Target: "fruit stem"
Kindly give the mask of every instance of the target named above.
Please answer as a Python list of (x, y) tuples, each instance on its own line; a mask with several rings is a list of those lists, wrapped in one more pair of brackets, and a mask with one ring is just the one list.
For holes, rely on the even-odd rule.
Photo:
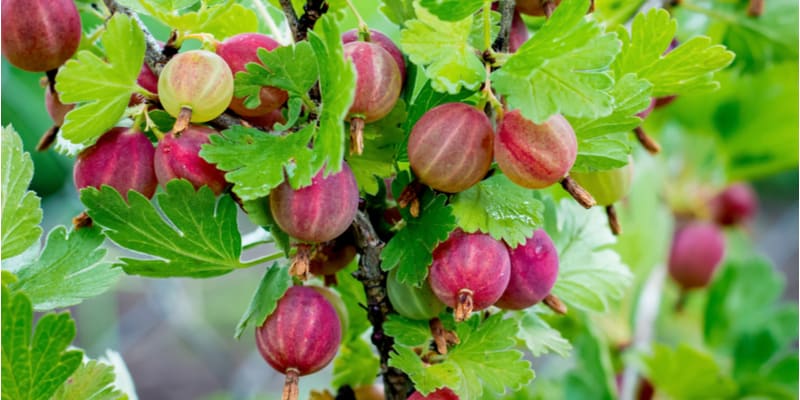
[(36, 147), (36, 151), (44, 151), (48, 149), (54, 142), (60, 129), (60, 127), (56, 125), (52, 125), (47, 131), (45, 131), (42, 135)]
[(362, 36), (364, 41), (370, 42), (370, 36), (369, 29), (364, 19), (363, 19), (358, 11), (351, 1), (352, 0), (345, 0), (348, 7), (353, 13), (357, 20), (358, 24), (359, 37), (361, 41)]
[(272, 254), (256, 259), (249, 261), (245, 263), (241, 264), (240, 269), (249, 268), (263, 263), (280, 259), (284, 257), (284, 254), (281, 252), (277, 252)]
[(363, 118), (357, 117), (353, 117), (350, 122), (350, 153), (359, 155), (362, 154), (364, 145), (363, 137), (363, 133), (365, 122)]
[(469, 289), (464, 288), (460, 289), (458, 293), (457, 306), (455, 310), (455, 322), (461, 322), (467, 319), (471, 313), (474, 307), (473, 302), (473, 296), (474, 292)]
[(645, 132), (641, 126), (637, 126), (634, 130), (637, 139), (648, 152), (652, 154), (658, 154), (661, 149), (660, 145)]
[(50, 91), (58, 96), (55, 88), (56, 81), (56, 77), (58, 72), (58, 69), (47, 70), (46, 73), (47, 79)]
[(543, 303), (552, 310), (557, 313), (563, 315), (567, 314), (568, 308), (558, 297), (551, 293), (549, 294), (543, 299)]
[(294, 368), (288, 368), (285, 373), (286, 377), (282, 395), (281, 400), (297, 400), (299, 396), (299, 371)]
[(677, 313), (682, 313), (685, 308), (687, 301), (688, 297), (688, 293), (685, 289), (681, 289), (677, 300), (674, 307), (674, 312)]
[(187, 128), (190, 122), (192, 114), (192, 109), (188, 107), (182, 107), (177, 118), (173, 127), (173, 131), (176, 137)]
[(765, 4), (765, 0), (750, 0), (749, 2), (747, 14), (752, 17), (760, 17), (763, 13)]
[(596, 205), (596, 202), (592, 195), (583, 188), (573, 179), (568, 175), (560, 182), (562, 186), (580, 205), (587, 209), (591, 208), (592, 206)]
[(296, 244), (297, 252), (292, 259), (289, 271), (290, 276), (299, 278), (299, 279), (304, 281), (308, 279), (309, 275), (309, 271), (310, 257), (312, 250), (311, 246), (307, 244)]
[(622, 232), (622, 228), (618, 220), (617, 214), (613, 204), (605, 207), (606, 212), (608, 219), (609, 225), (613, 234), (616, 235), (620, 235)]
[(409, 213), (415, 218), (419, 216), (420, 212), (420, 205), (419, 198), (423, 189), (422, 185), (419, 181), (414, 180), (405, 187), (397, 200), (397, 203), (400, 208), (404, 208), (410, 205)]
[(492, 44), (491, 25), (491, 8), (492, 0), (484, 0), (483, 5), (482, 16), (484, 40), (484, 46), (487, 50), (491, 48)]
[(455, 332), (445, 329), (444, 326), (439, 318), (434, 318), (429, 321), (429, 327), (436, 346), (436, 351), (441, 355), (446, 355), (448, 351), (448, 345), (460, 344), (460, 340)]

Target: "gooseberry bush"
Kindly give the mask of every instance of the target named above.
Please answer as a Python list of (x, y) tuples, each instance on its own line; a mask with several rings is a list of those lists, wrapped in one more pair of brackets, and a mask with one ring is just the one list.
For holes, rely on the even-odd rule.
[[(745, 251), (731, 252), (729, 241), (748, 244), (745, 228), (759, 206), (755, 192), (744, 183), (725, 184), (759, 176), (738, 173), (732, 160), (704, 191), (693, 192), (667, 180), (661, 166), (677, 152), (673, 130), (643, 132), (642, 124), (685, 97), (716, 96), (734, 81), (729, 70), (745, 73), (779, 62), (791, 45), (760, 53), (743, 45), (742, 31), (706, 28), (716, 36), (677, 30), (681, 11), (711, 18), (723, 11), (692, 3), (654, 7), (647, 1), (452, 0), (309, 1), (213, 0), (2, 0), (2, 50), (8, 64), (41, 74), (46, 107), (53, 120), (37, 149), (74, 157), (74, 183), (84, 212), (48, 233), (42, 247), (42, 200), (30, 189), (34, 164), (14, 126), (2, 130), (2, 399), (135, 399), (135, 393), (114, 382), (122, 372), (72, 346), (77, 326), (68, 312), (55, 312), (110, 290), (123, 274), (149, 278), (211, 279), (249, 269), (263, 270), (250, 302), (231, 334), (255, 336), (255, 349), (285, 380), (282, 399), (413, 399), (646, 398), (646, 389), (674, 398), (796, 398), (796, 307), (778, 302), (780, 280), (765, 261)], [(648, 311), (673, 323), (687, 315), (705, 315), (700, 340), (653, 337)], [(745, 19), (751, 32), (783, 9), (726, 1), (723, 22)], [(309, 392), (302, 378), (332, 364), (332, 385)], [(380, 31), (363, 17), (377, 8), (391, 29)], [(548, 369), (546, 353), (569, 361), (570, 366)], [(779, 160), (765, 174), (796, 165)], [(240, 215), (256, 228), (252, 233), (240, 225)], [(169, 33), (156, 38), (154, 25)]]

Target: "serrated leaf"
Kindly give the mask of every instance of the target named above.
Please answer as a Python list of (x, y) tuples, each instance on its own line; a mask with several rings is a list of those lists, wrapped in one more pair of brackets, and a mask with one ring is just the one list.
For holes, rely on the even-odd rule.
[(47, 314), (40, 318), (34, 329), (33, 322), (33, 312), (30, 300), (21, 292), (12, 293), (7, 287), (2, 286), (2, 345), (0, 349), (2, 356), (0, 380), (0, 391), (4, 400), (48, 400), (79, 366), (83, 355), (82, 351), (66, 350), (76, 333), (75, 324), (68, 313)]
[(485, 70), (483, 64), (476, 54), (476, 50), (468, 43), (473, 24), (472, 17), (468, 17), (456, 22), (444, 22), (420, 6), (414, 5), (417, 19), (406, 21), (406, 29), (402, 30), (400, 42), (403, 50), (414, 64), (425, 67), (425, 74), (432, 82), (432, 86), (436, 91), (456, 94), (464, 88), (476, 90), (485, 78)]
[(44, 249), (37, 259), (17, 272), (18, 281), (10, 286), (14, 290), (24, 291), (29, 297), (35, 310), (42, 311), (74, 305), (104, 292), (114, 285), (120, 276), (121, 270), (113, 268), (112, 263), (103, 261), (106, 251), (102, 246), (105, 238), (98, 228), (86, 228), (69, 232), (62, 226), (58, 226), (49, 233)]
[(415, 15), (413, 5), (413, 0), (381, 0), (382, 4), (380, 8), (381, 12), (386, 16), (388, 20), (400, 26), (404, 25), (407, 20), (415, 18)]
[(356, 338), (342, 344), (339, 348), (337, 355), (333, 363), (333, 377), (332, 384), (335, 388), (344, 385), (349, 385), (353, 387), (364, 385), (371, 385), (380, 373), (380, 361), (374, 352), (372, 346), (361, 338)]
[(421, 0), (420, 5), (428, 10), (432, 14), (444, 21), (448, 21), (452, 22), (461, 20), (472, 15), (483, 6), (483, 0)]
[(410, 217), (405, 209), (401, 211), (406, 222), (405, 227), (398, 232), (386, 245), (381, 253), (381, 267), (385, 272), (399, 267), (397, 277), (399, 282), (417, 287), (427, 275), (428, 269), (432, 262), (432, 253), (436, 246), (447, 238), (456, 225), (456, 221), (451, 206), (445, 204), (447, 197), (443, 195), (433, 195), (428, 191), (420, 201), (420, 216), (415, 218)]
[(579, 317), (582, 325), (580, 333), (573, 339), (575, 363), (581, 367), (569, 370), (564, 381), (565, 397), (569, 399), (578, 399), (587, 398), (607, 400), (613, 400), (616, 394), (615, 371), (612, 363), (609, 349), (611, 346), (605, 338), (605, 335), (598, 330), (594, 322), (584, 314)]
[(127, 396), (115, 388), (114, 384), (115, 378), (114, 369), (112, 366), (93, 360), (89, 360), (88, 362), (81, 365), (72, 375), (69, 380), (64, 383), (53, 396), (52, 400), (128, 400)]
[(284, 253), (285, 258), (289, 258), (291, 247), (290, 238), (288, 234), (280, 228), (272, 215), (268, 197), (251, 200), (242, 202), (242, 207), (251, 222), (264, 228), (270, 233), (274, 241), (275, 246)]
[(644, 14), (638, 14), (633, 21), (630, 34), (621, 26), (617, 31), (623, 44), (622, 51), (614, 64), (614, 69), (617, 76), (633, 73), (653, 84), (653, 96), (657, 97), (666, 95), (685, 94), (709, 91), (719, 87), (719, 83), (713, 80), (713, 74), (729, 65), (734, 60), (734, 54), (721, 45), (712, 45), (710, 38), (703, 36), (696, 36), (680, 45), (665, 55), (661, 55), (668, 47), (674, 36), (677, 24), (665, 9), (655, 8)]
[(608, 92), (612, 87), (613, 81), (609, 74), (608, 68), (620, 49), (620, 42), (613, 33), (606, 33), (600, 23), (585, 17), (589, 4), (589, 0), (564, 0), (539, 31), (515, 52), (501, 68), (492, 73), (492, 86), (501, 94), (505, 95), (511, 109), (519, 109), (525, 117), (539, 124), (554, 114), (560, 113), (566, 116), (593, 118), (607, 115), (612, 112), (613, 100)]
[(426, 395), (439, 387), (446, 386), (453, 390), (461, 398), (477, 399), (485, 392), (500, 394), (506, 393), (506, 387), (515, 392), (535, 378), (529, 362), (524, 360), (522, 352), (513, 349), (518, 326), (514, 319), (504, 319), (501, 314), (496, 314), (483, 321), (477, 314), (465, 322), (457, 325), (456, 330), (461, 342), (449, 351), (443, 362), (428, 366), (411, 350), (406, 347), (399, 347), (396, 355), (392, 355), (388, 365), (399, 368), (408, 374), (418, 391)]
[(365, 126), (363, 135), (364, 141), (363, 154), (350, 154), (346, 159), (354, 174), (359, 188), (364, 192), (371, 195), (377, 194), (384, 178), (389, 178), (394, 174), (395, 158), (399, 148), (405, 138), (404, 132), (401, 126), (405, 123), (407, 116), (404, 102), (399, 100), (393, 110), (385, 117), (380, 120)]
[(552, 202), (547, 202), (545, 228), (556, 246), (559, 256), (559, 274), (552, 292), (570, 306), (590, 311), (603, 312), (609, 309), (612, 300), (619, 299), (632, 282), (633, 277), (630, 271), (615, 251), (608, 247), (617, 241), (608, 227), (607, 216), (600, 208), (584, 209), (571, 199), (562, 199), (557, 208)]
[(736, 384), (722, 369), (711, 356), (682, 343), (673, 349), (658, 343), (654, 343), (651, 355), (642, 355), (641, 360), (644, 367), (643, 375), (650, 380), (658, 392), (666, 394), (673, 398), (690, 399), (724, 398), (735, 394)]
[(234, 183), (233, 190), (242, 200), (247, 201), (267, 196), (273, 188), (281, 184), (286, 176), (291, 185), (295, 188), (309, 185), (316, 170), (311, 167), (312, 152), (307, 146), (314, 132), (314, 126), (308, 126), (301, 130), (285, 136), (274, 136), (257, 129), (235, 126), (209, 138), (211, 142), (202, 146), (200, 156), (220, 169), (226, 171), (226, 181)]
[(354, 340), (362, 335), (371, 325), (367, 318), (363, 305), (367, 304), (366, 295), (364, 291), (364, 286), (351, 275), (358, 267), (358, 260), (354, 259), (349, 265), (336, 273), (337, 284), (333, 288), (338, 294), (344, 304), (347, 311), (348, 320), (346, 324), (347, 328), (346, 337), (342, 341)]
[(456, 195), (451, 202), (452, 208), (459, 225), (465, 232), (472, 233), (478, 231), (489, 234), (495, 239), (504, 241), (513, 248), (527, 240), (542, 222), (543, 203), (533, 197), (533, 191), (515, 184), (502, 174), (496, 174), (491, 177)]
[(316, 23), (314, 31), (309, 32), (308, 39), (312, 45), (320, 74), (319, 80), (321, 99), (319, 114), (319, 127), (314, 140), (314, 170), (325, 167), (326, 175), (340, 170), (343, 160), (347, 136), (345, 130), (344, 120), (355, 97), (356, 75), (355, 68), (350, 60), (344, 57), (343, 46), (339, 29), (333, 15), (325, 15)]
[(61, 128), (61, 136), (66, 142), (59, 141), (57, 144), (62, 151), (73, 152), (80, 146), (90, 144), (98, 137), (116, 124), (122, 116), (130, 100), (131, 94), (137, 91), (138, 85), (136, 81), (143, 63), (145, 50), (144, 36), (137, 23), (124, 14), (117, 13), (106, 23), (106, 29), (101, 38), (106, 57), (102, 58), (89, 51), (82, 51), (77, 54), (76, 58), (68, 61), (59, 71), (55, 86), (63, 103), (80, 103), (66, 115), (65, 122)]
[(24, 152), (21, 138), (11, 125), (2, 128), (2, 196), (1, 200), (2, 204), (2, 250), (2, 260), (21, 254), (38, 240), (42, 233), (42, 228), (38, 226), (42, 219), (41, 200), (34, 192), (27, 190), (33, 177), (33, 164), (30, 154)]
[(247, 309), (237, 324), (234, 336), (238, 339), (250, 323), (257, 327), (263, 324), (269, 315), (275, 310), (278, 302), (291, 285), (292, 280), (288, 273), (288, 268), (279, 265), (275, 262), (265, 273), (260, 282), (253, 296)]
[(596, 171), (609, 169), (626, 164), (630, 148), (627, 138), (630, 131), (641, 124), (642, 120), (636, 114), (647, 108), (651, 101), (651, 92), (652, 86), (648, 81), (638, 78), (633, 74), (626, 74), (617, 80), (611, 93), (614, 100), (613, 112), (605, 117), (595, 118), (580, 118), (572, 117), (567, 119), (575, 131), (578, 139), (578, 156), (572, 170), (581, 172)]
[[(218, 1), (217, 4), (205, 4), (197, 10), (181, 14), (177, 12), (178, 8), (171, 8), (173, 1), (161, 1), (153, 2), (140, 0), (142, 7), (147, 13), (166, 25), (183, 33), (201, 33), (210, 34), (219, 40), (241, 33), (254, 32), (258, 31), (258, 19), (254, 11), (240, 4), (236, 4), (235, 0)], [(180, 8), (185, 8), (189, 0), (180, 2)]]
[(404, 317), (398, 314), (390, 314), (387, 319), (383, 324), (384, 333), (394, 338), (395, 343), (402, 346), (414, 347), (426, 345), (432, 338), (430, 327), (428, 321), (414, 320)]
[(519, 325), (519, 332), (518, 337), (524, 341), (527, 347), (534, 357), (538, 357), (545, 354), (552, 352), (564, 357), (569, 357), (572, 347), (569, 341), (564, 338), (559, 331), (553, 328), (537, 314), (537, 306), (528, 309), (516, 315)]
[(186, 277), (203, 278), (226, 274), (234, 269), (246, 267), (239, 259), (241, 252), (241, 239), (237, 224), (237, 206), (229, 196), (223, 196), (217, 201), (212, 191), (205, 185), (197, 191), (187, 180), (173, 180), (167, 184), (165, 192), (157, 194), (155, 198), (160, 210), (141, 194), (132, 191), (128, 193), (128, 204), (115, 189), (104, 185), (101, 189), (89, 188), (81, 190), (81, 199), (94, 223), (101, 227), (107, 237), (122, 247), (147, 256), (147, 258), (135, 258), (123, 257), (118, 260), (126, 273), (154, 277)]
[(259, 49), (258, 56), (260, 63), (248, 63), (245, 71), (236, 74), (235, 83), (235, 96), (240, 97), (245, 97), (245, 107), (254, 108), (260, 105), (260, 92), (263, 86), (279, 87), (286, 90), (293, 97), (306, 97), (308, 91), (317, 80), (318, 71), (311, 45), (306, 41), (287, 46), (278, 47), (271, 51), (264, 49)]

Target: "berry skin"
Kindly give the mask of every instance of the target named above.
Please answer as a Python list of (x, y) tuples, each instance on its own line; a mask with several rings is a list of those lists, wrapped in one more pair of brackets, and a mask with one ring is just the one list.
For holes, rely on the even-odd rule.
[(729, 226), (739, 224), (752, 218), (756, 213), (758, 206), (758, 200), (757, 195), (751, 186), (746, 183), (741, 182), (732, 184), (719, 193), (711, 200), (710, 205), (714, 221), (719, 224), (725, 226)]
[(495, 159), (499, 167), (507, 177), (515, 183), (526, 188), (539, 189), (547, 187), (563, 179), (572, 167), (577, 157), (577, 139), (573, 129), (565, 118), (557, 114), (552, 116), (546, 121), (541, 124), (536, 124), (522, 116), (519, 110), (515, 110), (506, 114), (500, 124), (494, 143), (494, 149)]
[(408, 400), (459, 400), (459, 397), (449, 388), (444, 387), (436, 390), (425, 396), (415, 391), (412, 395), (408, 397)]
[[(379, 31), (370, 29), (370, 42), (376, 44), (381, 47), (389, 53), (395, 61), (398, 67), (402, 80), (404, 80), (406, 71), (405, 60), (402, 53), (395, 43), (386, 35)], [(358, 30), (354, 29), (344, 33), (342, 36), (342, 42), (345, 44), (358, 41)]]
[(129, 190), (136, 191), (151, 199), (157, 189), (157, 181), (153, 167), (154, 151), (153, 145), (144, 133), (126, 128), (116, 127), (105, 133), (96, 143), (79, 154), (74, 165), (74, 181), (78, 190), (91, 186), (99, 189), (103, 185), (108, 185), (114, 188), (127, 200)]
[(344, 56), (353, 61), (357, 74), (356, 93), (348, 115), (353, 118), (357, 117), (362, 119), (367, 123), (379, 120), (387, 115), (392, 109), (399, 98), (402, 84), (402, 79), (396, 63), (390, 54), (379, 45), (368, 42), (352, 42), (344, 45)]
[(338, 271), (346, 267), (355, 257), (357, 252), (352, 235), (347, 232), (339, 236), (331, 241), (319, 244), (309, 261), (309, 269), (312, 274), (319, 276), (328, 276), (336, 274)]
[(491, 166), (494, 134), (490, 121), (484, 113), (471, 106), (461, 103), (448, 103), (436, 107), (425, 113), (414, 126), (408, 139), (408, 157), (412, 169), (421, 182), (439, 191), (455, 193), (468, 189), (483, 178)]
[(515, 10), (513, 15), (509, 37), (509, 51), (512, 53), (516, 52), (529, 38), (529, 34), (528, 29), (523, 20), (518, 10)]
[(171, 179), (185, 179), (191, 182), (196, 189), (206, 185), (217, 195), (221, 194), (228, 185), (223, 172), (199, 156), (202, 145), (210, 142), (210, 135), (217, 134), (216, 130), (205, 126), (197, 125), (189, 125), (187, 129), (177, 134), (171, 132), (167, 134), (160, 140), (156, 149), (154, 162), (156, 175), (160, 184), (164, 187)]
[[(543, 0), (520, 0), (516, 2), (516, 10), (523, 14), (534, 16), (544, 16), (545, 14), (543, 4)], [(555, 0), (555, 5), (560, 4), (561, 0)]]
[(725, 239), (721, 231), (715, 225), (705, 222), (693, 222), (675, 231), (669, 257), (669, 272), (672, 278), (685, 290), (706, 287), (711, 280), (713, 275), (723, 258), (725, 249)]
[(230, 103), (233, 95), (233, 77), (230, 69), (225, 61), (214, 53), (203, 50), (192, 50), (174, 56), (165, 66), (158, 80), (158, 88), (159, 98), (165, 110), (172, 116), (177, 118), (184, 107), (192, 110), (191, 122), (204, 122), (214, 119), (224, 112)]
[[(234, 75), (238, 72), (246, 71), (246, 64), (250, 62), (260, 63), (257, 53), (259, 48), (263, 48), (270, 52), (279, 46), (279, 43), (268, 36), (257, 33), (243, 33), (228, 38), (218, 45), (216, 53), (224, 59)], [(255, 117), (264, 116), (279, 108), (288, 98), (288, 93), (281, 89), (273, 87), (262, 87), (260, 91), (260, 98), (261, 102), (258, 107), (251, 109), (244, 106), (244, 98), (234, 97), (229, 106), (231, 110), (243, 117)]]
[(11, 64), (23, 70), (34, 72), (43, 72), (56, 69), (69, 59), (76, 51), (81, 39), (81, 25), (80, 16), (73, 0), (2, 0), (2, 14), (0, 26), (0, 47), (2, 53)]
[(632, 162), (622, 167), (609, 170), (588, 172), (581, 172), (571, 171), (570, 176), (592, 195), (599, 205), (606, 206), (612, 205), (626, 196), (630, 189), (633, 175), (633, 165)]
[(389, 274), (387, 278), (387, 292), (390, 301), (395, 311), (402, 316), (410, 319), (419, 320), (429, 320), (436, 317), (444, 310), (445, 306), (436, 296), (432, 291), (430, 285), (427, 280), (423, 282), (421, 287), (418, 288), (403, 284), (397, 280), (397, 269), (393, 269)]
[(504, 244), (485, 234), (479, 233), (468, 234), (458, 229), (452, 233), (446, 241), (439, 244), (434, 251), (428, 279), (434, 294), (446, 305), (455, 309), (456, 321), (464, 321), (473, 310), (482, 310), (494, 304), (501, 296), (507, 287), (510, 277), (510, 261), (508, 252)]
[(511, 272), (508, 286), (501, 297), (494, 305), (504, 309), (521, 310), (529, 307), (541, 301), (549, 294), (555, 283), (558, 273), (559, 264), (557, 251), (551, 239), (544, 230), (538, 229), (531, 238), (514, 249), (509, 249)]
[(349, 166), (343, 164), (342, 171), (323, 177), (324, 171), (320, 171), (312, 180), (311, 185), (294, 190), (287, 181), (273, 189), (269, 196), (271, 212), (278, 225), (291, 236), (302, 241), (316, 243), (330, 241), (344, 233), (352, 223), (358, 210), (359, 192), (355, 178)]

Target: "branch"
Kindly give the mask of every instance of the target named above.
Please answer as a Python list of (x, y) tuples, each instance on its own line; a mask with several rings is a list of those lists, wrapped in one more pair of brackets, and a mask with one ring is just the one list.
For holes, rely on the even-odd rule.
[(119, 13), (127, 15), (136, 22), (144, 34), (146, 43), (145, 61), (156, 76), (160, 75), (160, 73), (170, 57), (165, 54), (167, 47), (163, 51), (157, 39), (151, 34), (149, 30), (136, 13), (130, 9), (119, 4), (114, 0), (104, 0), (104, 3), (111, 13)]
[(294, 37), (294, 41), (298, 42), (306, 39), (308, 30), (313, 29), (316, 22), (328, 9), (328, 5), (326, 1), (322, 0), (307, 0), (304, 6), (304, 13), (299, 19), (290, 0), (280, 0), (280, 3)]
[(360, 251), (359, 269), (354, 273), (354, 277), (360, 281), (364, 286), (367, 299), (367, 310), (368, 318), (373, 327), (371, 340), (378, 350), (380, 355), (381, 372), (383, 376), (385, 394), (387, 400), (400, 400), (405, 399), (412, 386), (411, 382), (406, 374), (395, 368), (388, 366), (389, 355), (393, 350), (393, 338), (385, 334), (382, 326), (387, 317), (393, 310), (388, 298), (386, 290), (386, 275), (380, 267), (380, 256), (384, 244), (379, 238), (367, 215), (359, 210), (353, 225), (356, 237), (356, 244)]
[(512, 23), (515, 9), (515, 0), (500, 0), (499, 7), (501, 14), (500, 31), (492, 47), (495, 51), (507, 53), (509, 51), (510, 33)]

